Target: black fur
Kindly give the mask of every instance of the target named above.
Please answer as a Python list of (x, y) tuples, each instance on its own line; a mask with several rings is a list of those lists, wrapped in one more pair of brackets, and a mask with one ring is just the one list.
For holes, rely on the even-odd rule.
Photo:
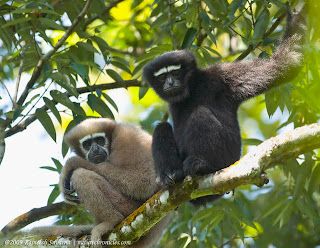
[[(283, 40), (270, 59), (256, 59), (238, 62), (219, 64), (208, 67), (202, 70), (197, 67), (195, 57), (191, 51), (179, 51), (167, 52), (145, 66), (144, 71), (144, 76), (160, 97), (169, 103), (169, 108), (173, 120), (174, 132), (169, 123), (161, 123), (155, 128), (153, 138), (153, 154), (158, 175), (163, 185), (182, 180), (187, 175), (201, 175), (215, 172), (232, 164), (240, 158), (241, 142), (240, 130), (237, 118), (237, 111), (240, 103), (263, 92), (272, 87), (290, 80), (296, 75), (302, 63), (303, 57), (302, 49), (303, 45), (303, 37), (306, 28), (303, 18), (298, 14), (294, 14), (290, 12), (287, 21), (287, 26)], [(181, 65), (180, 80), (183, 86), (179, 88), (174, 88), (171, 92), (163, 91), (163, 85), (154, 74), (160, 69), (172, 65)], [(217, 198), (217, 196), (207, 196), (191, 201), (196, 205), (202, 205)]]

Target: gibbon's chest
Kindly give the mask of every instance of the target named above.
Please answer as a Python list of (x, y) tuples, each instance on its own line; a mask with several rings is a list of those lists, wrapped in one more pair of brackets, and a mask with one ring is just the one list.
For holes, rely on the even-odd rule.
[(207, 120), (210, 126), (224, 126), (225, 128), (221, 132), (221, 136), (229, 140), (231, 135), (234, 139), (238, 140), (240, 136), (239, 127), (237, 117), (237, 106), (233, 103), (229, 96), (231, 95), (226, 90), (212, 87), (208, 86), (198, 87), (192, 91), (189, 98), (180, 103), (170, 104), (170, 111), (173, 121), (175, 139), (179, 143), (180, 138), (184, 135), (187, 127), (194, 126), (193, 124), (195, 113), (200, 111), (198, 109), (206, 109), (204, 115), (212, 115), (212, 118), (208, 118)]

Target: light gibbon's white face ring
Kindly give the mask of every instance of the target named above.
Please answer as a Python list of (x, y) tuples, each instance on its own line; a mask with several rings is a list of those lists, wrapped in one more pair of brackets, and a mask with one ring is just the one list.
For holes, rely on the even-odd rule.
[(107, 138), (105, 133), (101, 132), (102, 133), (96, 133), (88, 135), (87, 135), (79, 140), (81, 149), (87, 160), (95, 164), (106, 161), (109, 156), (109, 151), (108, 146), (109, 148), (109, 142)]
[(155, 72), (154, 71), (154, 76), (157, 77), (162, 74), (170, 72), (175, 70), (179, 70), (181, 68), (181, 64), (179, 65), (171, 65), (167, 67), (164, 67)]

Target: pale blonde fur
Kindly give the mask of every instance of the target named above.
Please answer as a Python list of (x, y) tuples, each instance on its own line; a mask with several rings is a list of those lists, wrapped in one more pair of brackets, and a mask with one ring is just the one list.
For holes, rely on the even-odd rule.
[[(67, 200), (71, 196), (64, 187), (64, 182), (68, 179), (68, 175), (72, 174), (71, 179), (72, 184), (80, 200), (84, 207), (92, 212), (95, 218), (95, 226), (92, 231), (91, 236), (92, 240), (100, 240), (102, 236), (112, 230), (116, 225), (137, 208), (146, 200), (154, 194), (159, 188), (156, 181), (155, 169), (151, 151), (152, 137), (146, 132), (137, 127), (127, 124), (118, 124), (113, 120), (101, 118), (102, 119), (89, 119), (84, 121), (72, 129), (65, 137), (66, 143), (75, 151), (77, 155), (69, 159), (63, 169), (61, 174), (59, 187)], [(84, 157), (79, 146), (79, 140), (88, 135), (104, 132), (111, 143), (109, 153), (110, 155), (107, 161), (97, 164), (93, 164), (84, 159)], [(144, 237), (131, 247), (145, 247), (149, 246), (160, 237), (168, 218), (158, 224)]]

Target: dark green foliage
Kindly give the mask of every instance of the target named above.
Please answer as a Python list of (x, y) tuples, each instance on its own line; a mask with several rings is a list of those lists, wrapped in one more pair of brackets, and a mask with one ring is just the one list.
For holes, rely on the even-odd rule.
[[(212, 0), (144, 1), (132, 0), (120, 1), (119, 8), (125, 8), (114, 15), (115, 7), (108, 11), (108, 6), (115, 1), (94, 0), (88, 13), (75, 28), (68, 40), (49, 58), (45, 60), (40, 74), (32, 85), (26, 89), (28, 97), (20, 104), (13, 104), (25, 89), (28, 79), (22, 79), (16, 100), (9, 98), (14, 98), (17, 75), (23, 61), (22, 73), (31, 75), (41, 59), (58, 41), (85, 6), (86, 1), (48, 1), (44, 0), (18, 1), (0, 1), (0, 131), (3, 126), (8, 133), (19, 135), (26, 121), (27, 125), (38, 119), (50, 137), (55, 140), (61, 125), (65, 128), (64, 133), (95, 112), (95, 116), (114, 118), (121, 100), (109, 96), (108, 91), (94, 88), (97, 84), (122, 83), (134, 78), (142, 82), (136, 97), (141, 103), (126, 120), (140, 121), (143, 128), (151, 133), (157, 123), (167, 117), (167, 106), (148, 97), (151, 90), (144, 84), (141, 74), (144, 65), (163, 53), (175, 49), (190, 49), (195, 53), (199, 66), (204, 67), (214, 63), (233, 61), (248, 47), (256, 49), (247, 57), (269, 58), (286, 23), (277, 21), (286, 9), (285, 1), (275, 0), (252, 1), (238, 0)], [(206, 208), (196, 210), (188, 203), (180, 207), (176, 218), (162, 240), (163, 247), (223, 247), (240, 247), (244, 242), (246, 247), (314, 247), (320, 243), (320, 154), (318, 149), (312, 153), (302, 154), (298, 158), (266, 172), (270, 178), (270, 183), (261, 189), (254, 186), (241, 187)], [(283, 127), (288, 129), (319, 121), (320, 113), (320, 50), (319, 44), (320, 32), (319, 3), (315, 0), (309, 0), (309, 29), (306, 36), (305, 63), (300, 74), (289, 84), (285, 84), (243, 104), (238, 112), (243, 136), (243, 153), (276, 134)], [(92, 223), (92, 217), (86, 210), (79, 210), (75, 215), (60, 215), (57, 224), (83, 224)], [(52, 164), (40, 167), (59, 174), (62, 166), (58, 159), (52, 158)], [(54, 202), (60, 192), (56, 184), (48, 198), (48, 204)], [(69, 149), (62, 141), (61, 153), (64, 158)], [(279, 23), (276, 30), (268, 34), (273, 23)], [(99, 75), (108, 75), (108, 81), (100, 80)], [(297, 1), (289, 1), (292, 8)]]

